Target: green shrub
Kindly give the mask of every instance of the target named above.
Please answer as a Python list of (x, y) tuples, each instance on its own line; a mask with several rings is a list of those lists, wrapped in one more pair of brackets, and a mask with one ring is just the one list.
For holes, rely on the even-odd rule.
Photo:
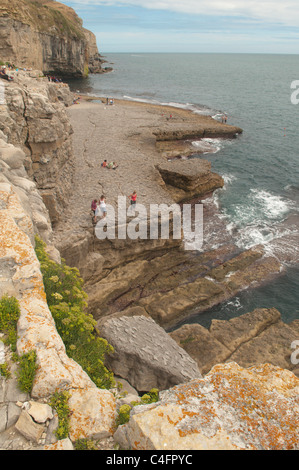
[(49, 405), (56, 410), (58, 417), (59, 422), (58, 427), (55, 433), (59, 440), (67, 438), (70, 430), (70, 411), (69, 407), (68, 402), (70, 396), (68, 392), (64, 391), (62, 392), (55, 392), (50, 401)]
[(31, 393), (32, 388), (36, 370), (37, 370), (36, 357), (36, 351), (31, 351), (19, 357), (20, 368), (19, 368), (18, 383), (20, 390), (26, 393)]
[[(17, 299), (13, 297), (3, 296), (0, 300), (0, 331), (4, 333), (4, 340), (6, 344), (10, 345), (12, 352), (13, 350), (15, 361), (19, 360), (18, 383), (20, 390), (27, 393), (31, 392), (37, 366), (36, 363), (36, 355), (35, 351), (31, 351), (18, 358), (16, 353), (17, 333), (17, 324), (20, 314), (20, 308)], [(9, 379), (10, 373), (7, 364), (0, 365), (0, 374)]]
[(65, 345), (68, 356), (77, 362), (99, 388), (111, 388), (114, 384), (113, 374), (104, 366), (105, 355), (113, 352), (113, 347), (104, 339), (98, 336), (95, 329), (96, 322), (92, 316), (85, 311), (87, 304), (86, 302), (87, 296), (83, 289), (83, 281), (79, 276), (79, 269), (68, 267), (63, 259), (61, 265), (51, 260), (45, 250), (45, 244), (37, 236), (36, 241), (36, 253), (41, 265), (47, 301), (56, 325), (56, 328), (62, 339)]
[(154, 388), (148, 392), (141, 397), (141, 401), (134, 401), (129, 404), (125, 404), (121, 406), (120, 407), (118, 411), (118, 416), (116, 422), (117, 426), (124, 424), (128, 422), (130, 418), (130, 413), (133, 407), (136, 406), (144, 405), (157, 402), (159, 399), (159, 393), (158, 389)]
[(130, 413), (132, 408), (133, 407), (127, 404), (125, 404), (119, 407), (117, 420), (116, 422), (117, 426), (122, 425), (128, 422), (130, 418)]
[(0, 364), (0, 376), (3, 376), (4, 378), (9, 379), (11, 375), (8, 365), (5, 362), (4, 364)]
[(5, 343), (10, 345), (13, 352), (17, 351), (16, 350), (17, 334), (17, 324), (20, 314), (20, 308), (17, 299), (13, 297), (3, 296), (0, 300), (0, 331), (4, 333), (5, 337)]
[(97, 444), (91, 439), (81, 438), (83, 439), (78, 439), (74, 444), (75, 450), (97, 450)]

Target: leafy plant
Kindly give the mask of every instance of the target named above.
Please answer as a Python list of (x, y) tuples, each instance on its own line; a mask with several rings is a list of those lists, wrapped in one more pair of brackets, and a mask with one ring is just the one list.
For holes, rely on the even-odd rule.
[(36, 253), (41, 265), (47, 301), (56, 325), (56, 328), (62, 339), (65, 345), (68, 356), (74, 360), (80, 365), (99, 388), (111, 388), (114, 384), (114, 378), (112, 373), (104, 366), (105, 355), (113, 352), (113, 347), (104, 339), (98, 336), (95, 329), (97, 323), (92, 316), (85, 311), (87, 306), (86, 300), (87, 296), (83, 289), (83, 280), (80, 278), (78, 269), (67, 266), (63, 259), (61, 265), (51, 260), (46, 252), (44, 242), (37, 237), (36, 240)]
[(91, 439), (87, 439), (83, 438), (82, 439), (78, 439), (74, 444), (75, 450), (97, 450), (97, 447), (96, 442)]
[(131, 411), (134, 406), (146, 405), (148, 404), (157, 402), (159, 399), (159, 390), (154, 388), (142, 396), (140, 401), (134, 401), (129, 404), (125, 404), (121, 406), (120, 407), (118, 411), (118, 416), (116, 422), (117, 426), (127, 423), (129, 420)]
[(36, 351), (31, 351), (21, 356), (20, 355), (19, 363), (20, 363), (18, 379), (18, 383), (20, 390), (26, 393), (31, 393), (32, 388), (36, 370), (37, 370), (36, 357)]
[(70, 411), (69, 407), (68, 402), (70, 396), (68, 392), (65, 391), (61, 392), (55, 392), (50, 401), (49, 405), (56, 410), (58, 417), (59, 422), (58, 427), (56, 431), (56, 436), (59, 440), (67, 438), (70, 430)]
[(5, 362), (4, 364), (0, 364), (0, 376), (2, 376), (7, 379), (10, 378), (11, 374), (8, 366)]
[(17, 299), (13, 297), (3, 296), (0, 300), (0, 331), (4, 333), (5, 337), (5, 343), (11, 346), (12, 351), (16, 352), (17, 332), (17, 324), (20, 314), (20, 308)]

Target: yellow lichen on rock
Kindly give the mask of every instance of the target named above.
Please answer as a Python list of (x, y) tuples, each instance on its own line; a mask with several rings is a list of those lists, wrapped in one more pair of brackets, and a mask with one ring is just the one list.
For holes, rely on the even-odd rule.
[(299, 449), (298, 431), (299, 427), (299, 380), (292, 372), (267, 364), (245, 369), (234, 363), (216, 365), (205, 377), (175, 387), (160, 394), (160, 401), (152, 405), (135, 408), (128, 424), (121, 426), (114, 438), (129, 448), (138, 449), (171, 450), (186, 449), (193, 450), (208, 449), (280, 450), (292, 450)]

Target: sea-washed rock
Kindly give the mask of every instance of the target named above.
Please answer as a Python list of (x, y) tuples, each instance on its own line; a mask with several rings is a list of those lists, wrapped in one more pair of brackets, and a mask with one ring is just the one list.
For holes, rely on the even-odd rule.
[(270, 309), (258, 309), (229, 320), (212, 320), (211, 325), (208, 329), (198, 324), (187, 324), (173, 331), (170, 335), (196, 362), (202, 374), (206, 374), (215, 364), (233, 361), (244, 367), (249, 367), (265, 362), (292, 371), (299, 376), (297, 365), (292, 363), (291, 356), (293, 351), (291, 347), (292, 343), (299, 338), (298, 326), (296, 321), (287, 324), (282, 322), (280, 312), (274, 308)]
[(167, 163), (161, 163), (157, 168), (176, 202), (181, 202), (179, 201), (190, 199), (196, 196), (200, 197), (208, 194), (224, 186), (224, 181), (222, 177), (211, 171), (211, 163), (205, 160), (197, 159), (190, 159), (188, 160), (177, 160)]

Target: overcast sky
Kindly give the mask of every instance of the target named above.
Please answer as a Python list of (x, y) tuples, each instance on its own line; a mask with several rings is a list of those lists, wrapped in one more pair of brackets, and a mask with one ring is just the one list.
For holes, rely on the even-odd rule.
[(100, 53), (119, 52), (195, 52), (256, 53), (284, 53), (299, 54), (299, 0), (136, 0), (59, 0), (65, 4), (72, 7), (83, 20), (84, 27), (92, 31), (96, 36)]

